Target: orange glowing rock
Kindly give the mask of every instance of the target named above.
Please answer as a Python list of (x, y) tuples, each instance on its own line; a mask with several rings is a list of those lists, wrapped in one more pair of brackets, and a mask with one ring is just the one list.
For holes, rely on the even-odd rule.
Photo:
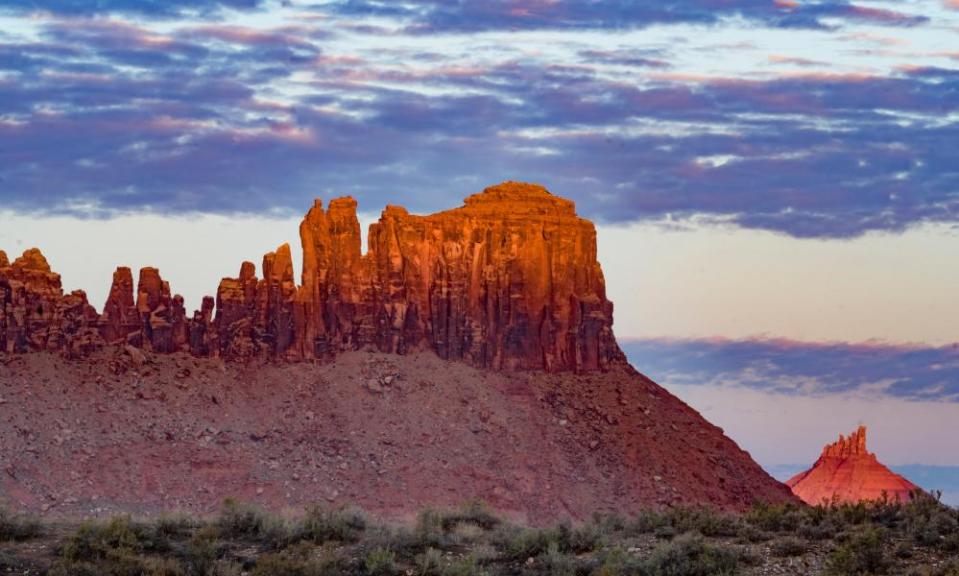
[(868, 452), (866, 445), (866, 426), (861, 426), (847, 438), (841, 435), (838, 441), (825, 447), (820, 457), (812, 468), (791, 478), (787, 483), (795, 495), (810, 505), (816, 505), (824, 502), (851, 503), (880, 500), (885, 497), (892, 501), (909, 502), (919, 488), (903, 477), (891, 471), (877, 460), (875, 454)]
[(66, 295), (62, 289), (60, 276), (53, 272), (40, 250), (32, 248), (27, 250), (11, 264), (5, 254), (0, 253), (0, 352), (13, 353), (32, 351), (58, 351), (69, 357), (84, 356), (99, 345), (101, 341), (95, 327), (98, 317), (94, 308), (89, 305), (85, 292), (78, 290)]
[[(367, 349), (402, 354), (425, 350), (478, 367), (511, 370), (540, 369), (552, 372), (605, 370), (625, 360), (612, 332), (613, 306), (606, 296), (605, 282), (596, 254), (596, 232), (592, 223), (576, 215), (574, 202), (554, 196), (541, 186), (507, 181), (467, 198), (461, 207), (426, 216), (414, 215), (397, 206), (387, 206), (378, 222), (370, 226), (368, 252), (362, 253), (356, 200), (347, 197), (331, 200), (326, 210), (318, 199), (299, 226), (304, 259), (300, 286), (296, 283), (290, 248), (287, 244), (263, 257), (261, 280), (250, 262), (242, 266), (239, 278), (222, 279), (215, 299), (205, 298), (201, 309), (188, 318), (181, 297), (174, 295), (156, 268), (142, 268), (136, 287), (131, 269), (117, 268), (103, 314), (97, 316), (81, 294), (64, 297), (59, 281), (38, 249), (31, 249), (10, 265), (5, 255), (0, 256), (0, 286), (7, 301), (0, 313), (0, 349), (12, 352), (43, 350), (73, 352), (75, 334), (85, 350), (105, 343), (130, 345), (160, 354), (187, 350), (195, 355), (242, 359), (264, 356), (288, 360), (327, 358), (341, 351)], [(66, 320), (56, 312), (62, 305), (76, 308)]]
[(401, 354), (423, 349), (479, 367), (500, 369), (601, 370), (623, 357), (612, 334), (612, 304), (606, 298), (604, 278), (596, 257), (596, 238), (594, 224), (577, 216), (573, 204), (536, 185), (506, 182), (467, 198), (463, 207), (427, 216), (410, 215), (403, 207), (388, 206), (369, 232), (369, 251), (362, 255), (356, 200), (347, 197), (332, 200), (325, 211), (317, 200), (299, 227), (304, 258), (301, 285), (295, 286), (288, 245), (264, 257), (264, 280), (257, 281), (248, 266), (238, 279), (226, 278), (220, 284), (215, 328), (219, 353), (226, 358), (247, 357), (261, 353), (292, 359), (324, 358), (339, 351), (369, 348)]

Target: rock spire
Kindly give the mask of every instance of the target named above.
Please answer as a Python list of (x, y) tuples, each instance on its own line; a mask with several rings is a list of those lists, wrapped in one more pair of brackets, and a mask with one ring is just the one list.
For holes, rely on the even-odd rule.
[[(304, 260), (298, 286), (288, 244), (263, 257), (260, 280), (252, 263), (244, 262), (237, 278), (223, 278), (214, 298), (205, 299), (201, 309), (188, 318), (180, 296), (174, 295), (156, 268), (141, 269), (135, 291), (130, 268), (117, 268), (103, 313), (98, 316), (80, 292), (66, 297), (40, 250), (30, 249), (12, 264), (0, 253), (0, 293), (3, 297), (0, 344), (6, 351), (61, 350), (70, 354), (108, 343), (122, 343), (158, 353), (181, 352), (239, 360), (260, 357), (290, 360), (326, 359), (340, 351), (366, 348), (401, 354), (429, 348), (444, 359), (455, 359), (477, 367), (508, 370), (584, 371), (603, 370), (623, 358), (612, 333), (613, 312), (596, 254), (596, 233), (593, 224), (577, 216), (574, 204), (530, 183), (506, 182), (469, 197), (461, 207), (427, 216), (412, 215), (400, 206), (387, 206), (378, 222), (370, 225), (367, 254), (362, 253), (356, 200), (348, 197), (331, 200), (325, 210), (317, 199), (299, 227)], [(57, 312), (68, 298), (71, 314)], [(72, 339), (82, 333), (79, 349)]]

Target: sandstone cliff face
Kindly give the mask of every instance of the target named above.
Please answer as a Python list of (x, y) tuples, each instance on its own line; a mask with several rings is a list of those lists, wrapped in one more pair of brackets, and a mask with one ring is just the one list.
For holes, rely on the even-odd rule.
[(0, 352), (15, 353), (37, 350), (59, 351), (70, 357), (84, 356), (100, 345), (100, 340), (95, 327), (97, 319), (96, 311), (88, 304), (85, 292), (77, 291), (65, 295), (62, 290), (60, 276), (52, 272), (46, 260), (38, 249), (33, 248), (26, 251), (11, 264), (5, 253), (0, 253)]
[(318, 201), (309, 212), (300, 228), (304, 257), (302, 284), (296, 296), (297, 328), (291, 355), (317, 358), (334, 351), (370, 346), (384, 352), (403, 353), (428, 346), (443, 358), (461, 360), (475, 366), (505, 369), (599, 370), (620, 357), (612, 332), (612, 304), (607, 300), (602, 272), (596, 259), (595, 229), (591, 223), (577, 217), (572, 203), (549, 194), (544, 188), (527, 184), (505, 183), (468, 198), (462, 208), (427, 216), (414, 216), (401, 207), (388, 206), (369, 233), (367, 254), (361, 255), (356, 202), (350, 198), (334, 200), (326, 213)]
[(820, 457), (812, 468), (790, 479), (787, 484), (795, 494), (808, 504), (815, 505), (825, 502), (852, 503), (877, 500), (887, 497), (893, 501), (910, 501), (918, 487), (879, 462), (875, 454), (868, 452), (866, 445), (866, 428), (861, 426), (847, 438), (841, 435), (838, 441), (825, 447)]
[(362, 254), (356, 201), (351, 198), (334, 199), (325, 211), (317, 200), (299, 227), (304, 257), (300, 286), (296, 284), (289, 245), (263, 256), (260, 280), (252, 263), (244, 262), (238, 278), (222, 279), (215, 300), (205, 298), (201, 309), (188, 318), (181, 297), (174, 295), (156, 268), (141, 269), (135, 292), (129, 268), (117, 268), (103, 315), (97, 316), (81, 292), (64, 297), (59, 281), (37, 249), (28, 251), (11, 266), (0, 257), (0, 289), (5, 302), (2, 320), (4, 351), (52, 350), (75, 355), (104, 343), (122, 343), (161, 353), (188, 351), (195, 355), (242, 359), (265, 357), (294, 360), (327, 358), (341, 351), (369, 348), (399, 354), (423, 349), (479, 367), (509, 370), (586, 371), (603, 370), (623, 358), (612, 333), (612, 304), (607, 300), (602, 272), (597, 259), (594, 225), (576, 215), (574, 205), (535, 185), (506, 182), (468, 198), (460, 208), (427, 216), (412, 215), (399, 206), (388, 206), (368, 233), (368, 253)]
[(4, 253), (0, 259), (0, 351), (11, 353), (39, 350), (59, 351), (70, 357), (83, 356), (101, 344), (95, 328), (97, 313), (87, 301), (86, 294), (79, 290), (65, 295), (60, 284), (60, 276), (50, 271), (50, 266), (38, 249), (32, 247), (11, 264)]

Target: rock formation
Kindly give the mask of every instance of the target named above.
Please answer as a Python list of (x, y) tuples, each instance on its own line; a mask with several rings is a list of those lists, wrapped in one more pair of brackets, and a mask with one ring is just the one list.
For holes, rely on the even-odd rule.
[(215, 300), (204, 300), (202, 309), (188, 319), (181, 297), (172, 293), (156, 268), (141, 269), (135, 292), (130, 268), (117, 268), (103, 315), (96, 316), (80, 292), (64, 297), (59, 280), (38, 250), (30, 249), (10, 267), (3, 256), (0, 274), (5, 297), (3, 323), (5, 351), (48, 350), (76, 354), (105, 343), (120, 343), (159, 353), (188, 351), (195, 355), (242, 359), (265, 357), (290, 360), (325, 359), (341, 351), (366, 349), (403, 354), (422, 349), (478, 367), (511, 370), (584, 371), (603, 370), (623, 358), (612, 333), (612, 303), (606, 299), (604, 280), (596, 255), (595, 226), (577, 216), (572, 202), (554, 196), (540, 186), (507, 182), (467, 198), (463, 207), (427, 216), (412, 215), (399, 206), (388, 206), (369, 231), (369, 250), (363, 255), (355, 199), (332, 199), (326, 211), (318, 199), (299, 227), (304, 257), (300, 286), (296, 284), (289, 245), (264, 256), (259, 281), (252, 263), (243, 262), (239, 277), (222, 279)]
[(97, 312), (89, 305), (84, 291), (75, 291), (69, 294), (63, 294), (60, 276), (52, 272), (48, 263), (39, 250), (33, 248), (27, 250), (11, 264), (5, 253), (0, 252), (0, 352), (19, 353), (34, 350), (58, 351), (69, 357), (84, 356), (100, 345), (100, 340), (96, 330)]
[[(12, 264), (0, 256), (0, 344), (5, 352), (52, 351), (70, 358), (28, 353), (16, 362), (0, 361), (0, 388), (5, 392), (0, 412), (0, 454), (7, 456), (0, 491), (27, 509), (86, 515), (106, 507), (155, 511), (173, 505), (208, 511), (230, 494), (280, 507), (312, 501), (357, 502), (375, 512), (409, 514), (426, 505), (452, 505), (474, 497), (538, 521), (587, 517), (597, 511), (633, 512), (650, 506), (705, 505), (740, 511), (757, 501), (780, 503), (796, 501), (787, 487), (771, 478), (718, 428), (628, 364), (612, 336), (613, 312), (596, 254), (594, 225), (576, 215), (573, 204), (531, 184), (503, 183), (468, 198), (462, 207), (423, 217), (389, 205), (369, 231), (367, 253), (362, 253), (356, 201), (347, 197), (313, 205), (299, 227), (304, 260), (298, 285), (288, 244), (264, 256), (259, 279), (254, 264), (244, 261), (236, 278), (227, 278), (190, 318), (157, 269), (117, 270), (102, 314), (97, 314), (80, 291), (67, 296), (39, 251), (29, 250)], [(56, 422), (43, 420), (55, 409)]]
[(879, 500), (885, 497), (892, 501), (910, 501), (918, 487), (903, 477), (894, 473), (878, 461), (875, 454), (868, 452), (866, 445), (866, 427), (861, 426), (847, 438), (841, 435), (838, 441), (825, 447), (820, 457), (812, 468), (790, 479), (787, 484), (800, 499), (813, 506), (825, 502), (850, 503)]

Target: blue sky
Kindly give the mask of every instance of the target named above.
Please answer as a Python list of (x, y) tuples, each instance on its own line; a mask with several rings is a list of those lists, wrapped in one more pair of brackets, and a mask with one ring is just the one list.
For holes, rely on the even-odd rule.
[[(423, 213), (457, 205), (468, 194), (505, 179), (534, 181), (576, 201), (579, 212), (599, 224), (600, 253), (617, 307), (617, 331), (638, 368), (670, 387), (726, 429), (766, 466), (788, 466), (814, 458), (821, 444), (876, 412), (905, 415), (876, 423), (875, 449), (898, 465), (959, 466), (959, 449), (932, 448), (925, 438), (959, 433), (956, 350), (959, 278), (959, 173), (954, 158), (959, 135), (959, 3), (954, 0), (679, 0), (658, 2), (531, 0), (481, 2), (80, 0), (32, 2), (0, 0), (0, 222), (0, 248), (14, 254), (33, 244), (45, 249), (69, 288), (84, 287), (99, 307), (114, 265), (158, 265), (193, 306), (240, 263), (295, 237), (296, 220), (315, 197), (354, 195), (367, 222), (388, 202)], [(786, 437), (772, 432), (780, 405), (834, 416), (789, 424), (790, 450), (776, 450)], [(751, 401), (756, 417), (740, 428), (730, 397)], [(848, 415), (824, 409), (843, 405)]]

